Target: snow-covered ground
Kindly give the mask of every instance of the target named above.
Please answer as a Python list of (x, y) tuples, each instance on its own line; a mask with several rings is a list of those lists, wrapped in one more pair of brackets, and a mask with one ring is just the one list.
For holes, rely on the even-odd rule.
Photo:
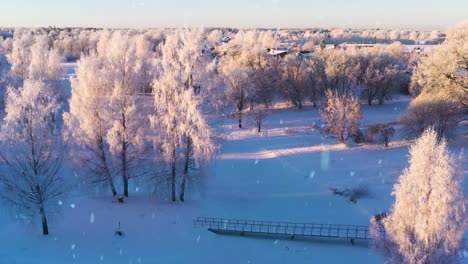
[[(380, 263), (380, 257), (364, 245), (324, 241), (296, 241), (259, 238), (216, 235), (204, 229), (194, 228), (192, 221), (196, 216), (209, 216), (261, 220), (368, 225), (371, 215), (388, 210), (393, 201), (391, 192), (398, 175), (407, 164), (408, 147), (412, 142), (403, 140), (399, 131), (388, 149), (375, 145), (363, 144), (337, 145), (333, 139), (323, 137), (312, 125), (321, 125), (318, 110), (309, 106), (302, 110), (279, 107), (268, 115), (263, 133), (256, 133), (253, 125), (247, 124), (245, 129), (239, 130), (235, 120), (227, 119), (215, 128), (224, 137), (219, 154), (204, 179), (191, 187), (189, 199), (184, 203), (172, 203), (142, 190), (141, 186), (134, 184), (129, 198), (124, 204), (112, 203), (109, 196), (75, 193), (62, 203), (62, 213), (51, 222), (51, 236), (43, 237), (38, 223), (27, 225), (18, 223), (8, 209), (0, 207), (0, 264), (24, 263), (51, 264), (60, 263), (175, 263)], [(363, 127), (370, 124), (395, 121), (408, 106), (409, 98), (398, 97), (382, 106), (363, 106)], [(329, 188), (352, 188), (358, 186), (368, 187), (370, 195), (352, 203), (344, 198), (330, 193)], [(467, 143), (466, 128), (450, 144), (451, 150), (458, 151)], [(123, 238), (114, 235), (119, 221), (125, 234)]]

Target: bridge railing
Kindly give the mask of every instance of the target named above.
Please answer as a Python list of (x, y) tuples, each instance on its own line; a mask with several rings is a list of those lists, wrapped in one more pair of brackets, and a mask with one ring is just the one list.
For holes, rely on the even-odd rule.
[[(251, 233), (275, 235), (301, 236), (335, 238), (343, 238), (357, 240), (367, 240), (372, 238), (369, 226), (354, 225), (332, 224), (305, 223), (280, 222), (235, 219), (206, 217), (197, 217), (194, 221), (195, 226), (203, 227), (215, 232), (235, 232), (241, 234)], [(385, 233), (382, 229), (381, 233)]]

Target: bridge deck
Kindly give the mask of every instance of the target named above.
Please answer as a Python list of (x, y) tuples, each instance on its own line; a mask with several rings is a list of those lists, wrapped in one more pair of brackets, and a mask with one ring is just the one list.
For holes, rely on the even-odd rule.
[(195, 226), (206, 228), (215, 233), (221, 233), (243, 235), (253, 235), (258, 234), (262, 235), (285, 236), (289, 236), (292, 240), (296, 237), (313, 237), (328, 238), (347, 239), (354, 243), (354, 241), (361, 240), (368, 240), (372, 239), (369, 226), (330, 224), (304, 223), (278, 222), (233, 219), (204, 217), (197, 217), (194, 221)]

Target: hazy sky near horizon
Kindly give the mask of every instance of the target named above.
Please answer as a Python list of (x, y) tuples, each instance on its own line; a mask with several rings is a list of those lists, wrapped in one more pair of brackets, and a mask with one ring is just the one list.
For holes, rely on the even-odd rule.
[(185, 26), (196, 27), (200, 26), (211, 27), (263, 27), (272, 28), (305, 27), (375, 28), (429, 29), (445, 29), (464, 20), (468, 19), (468, 0), (282, 0), (237, 0), (233, 1), (215, 0), (0, 0), (0, 26), (29, 27), (43, 26), (98, 27), (128, 27), (132, 28), (153, 27), (176, 27)]

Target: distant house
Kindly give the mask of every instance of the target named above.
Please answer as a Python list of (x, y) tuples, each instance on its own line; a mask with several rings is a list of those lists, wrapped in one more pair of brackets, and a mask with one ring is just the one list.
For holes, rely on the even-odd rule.
[(268, 53), (276, 57), (280, 57), (282, 58), (286, 56), (289, 52), (287, 49), (267, 49)]
[(344, 48), (341, 45), (337, 44), (326, 44), (325, 49), (326, 50), (340, 50)]
[(227, 43), (232, 39), (228, 36), (224, 36), (221, 41), (223, 43)]
[(312, 56), (312, 52), (310, 51), (302, 50), (298, 52), (297, 55), (303, 57), (310, 57)]

